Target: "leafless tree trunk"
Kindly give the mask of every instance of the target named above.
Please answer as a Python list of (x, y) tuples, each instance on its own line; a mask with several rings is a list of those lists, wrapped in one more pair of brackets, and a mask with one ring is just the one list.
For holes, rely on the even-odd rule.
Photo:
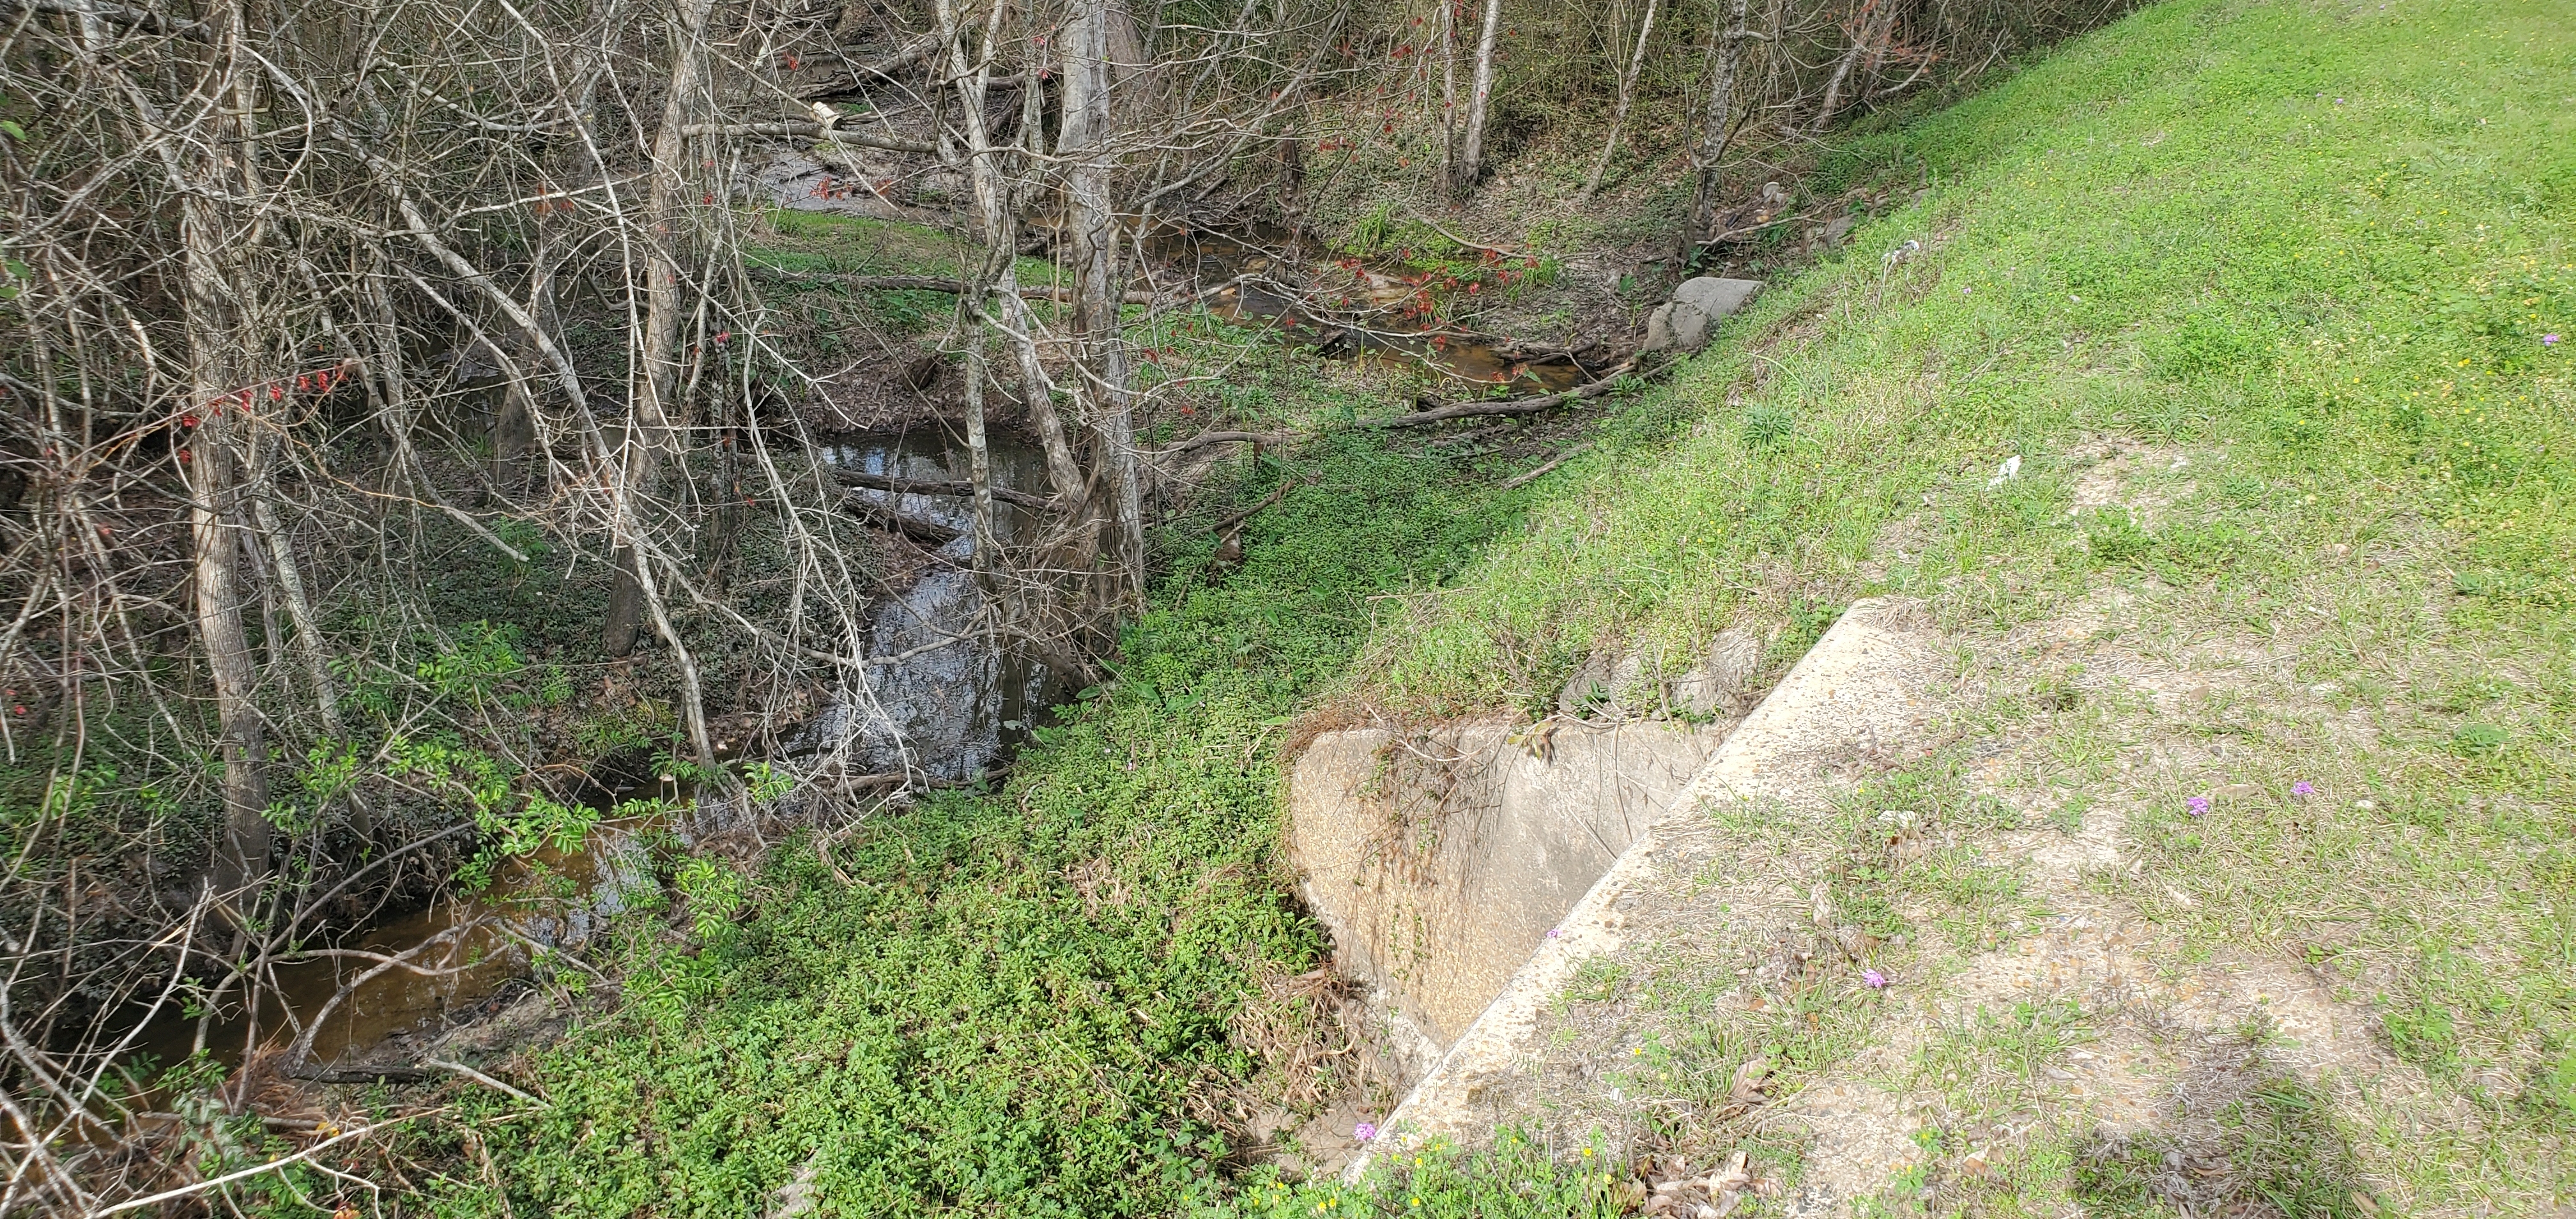
[(245, 18), (238, 0), (218, 8), (211, 75), (204, 87), (204, 135), (187, 154), (181, 221), (193, 431), (181, 456), (188, 469), (195, 620), (215, 696), (224, 769), (225, 827), (213, 861), (217, 889), (234, 890), (267, 873), (271, 853), (264, 721), (255, 701), (257, 674), (243, 625), (240, 584), (241, 444), (255, 438), (254, 340), (245, 328), (255, 289), (241, 266), (261, 233), (260, 220), (237, 209), (256, 206), (258, 187), (252, 124), (257, 91), (244, 55)]
[(1700, 138), (1693, 155), (1695, 187), (1685, 246), (1702, 240), (1708, 232), (1716, 202), (1721, 161), (1734, 133), (1737, 89), (1742, 66), (1745, 43), (1760, 37), (1747, 28), (1749, 0), (1729, 0), (1724, 24), (1717, 33), (1717, 48)]
[(1141, 595), (1144, 581), (1141, 494), (1133, 434), (1126, 353), (1120, 335), (1121, 266), (1111, 184), (1114, 155), (1108, 55), (1108, 0), (1077, 0), (1067, 29), (1063, 98), (1065, 130), (1058, 152), (1071, 163), (1066, 194), (1071, 220), (1076, 284), (1074, 314), (1084, 392), (1109, 478), (1109, 520), (1122, 600)]
[(1452, 196), (1460, 196), (1472, 189), (1481, 174), (1484, 130), (1494, 73), (1494, 60), (1501, 23), (1501, 0), (1487, 0), (1480, 31), (1472, 84), (1458, 158), (1449, 186)]
[(1643, 68), (1657, 12), (1657, 0), (1647, 0), (1633, 55), (1619, 77), (1613, 119), (1601, 151), (1577, 198), (1588, 199), (1597, 191), (1618, 144), (1624, 123), (1633, 101), (1636, 82)]
[[(973, 568), (979, 585), (989, 595), (994, 592), (998, 546), (984, 399), (986, 332), (980, 301), (992, 285), (1009, 292), (1017, 235), (1012, 193), (1000, 160), (1006, 151), (992, 144), (986, 110), (993, 38), (989, 27), (976, 66), (970, 66), (961, 37), (954, 0), (935, 0), (938, 35), (957, 95), (968, 170), (986, 254), (967, 290), (959, 295), (958, 330), (963, 341), (965, 426), (972, 493)], [(997, 5), (990, 14), (996, 26), (1004, 12)]]
[(1841, 58), (1826, 84), (1821, 104), (1811, 127), (1811, 133), (1822, 134), (1840, 108), (1842, 92), (1855, 69), (1866, 59), (1874, 70), (1876, 61), (1883, 52), (1896, 14), (1894, 0), (1866, 0), (1852, 27), (1853, 44)]
[(1440, 130), (1441, 136), (1441, 183), (1444, 191), (1453, 191), (1456, 180), (1458, 111), (1456, 106), (1457, 66), (1457, 40), (1456, 17), (1466, 0), (1439, 0), (1439, 35), (1442, 63)]
[(684, 144), (689, 110), (701, 87), (705, 52), (704, 31), (714, 0), (679, 0), (669, 91), (652, 151), (646, 215), (646, 304), (636, 376), (630, 378), (632, 422), (622, 438), (625, 491), (621, 526), (630, 532), (619, 547), (617, 579), (606, 616), (602, 647), (610, 657), (625, 657), (635, 646), (650, 582), (642, 547), (632, 533), (645, 527), (644, 516), (660, 492), (664, 464), (677, 458), (677, 438), (672, 416), (676, 405), (678, 337), (682, 314), (680, 254), (687, 244), (683, 198), (686, 187)]

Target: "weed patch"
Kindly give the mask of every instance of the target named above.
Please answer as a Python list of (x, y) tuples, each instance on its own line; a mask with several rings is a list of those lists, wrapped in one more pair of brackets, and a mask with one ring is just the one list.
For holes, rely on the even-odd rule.
[(2160, 1215), (2176, 1207), (2187, 1213), (2295, 1217), (2367, 1217), (2383, 1209), (2363, 1183), (2349, 1143), (2336, 1126), (2330, 1103), (2316, 1089), (2266, 1057), (2258, 1034), (2213, 1049), (2196, 1063), (2177, 1088), (2162, 1123), (2138, 1134), (2097, 1134), (2081, 1142), (2074, 1155), (2075, 1195), (2095, 1214), (2122, 1216)]

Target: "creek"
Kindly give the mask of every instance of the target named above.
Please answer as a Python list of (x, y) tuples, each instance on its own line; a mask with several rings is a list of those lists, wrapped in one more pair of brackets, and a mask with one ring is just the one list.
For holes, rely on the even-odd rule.
[[(691, 840), (698, 816), (662, 814), (602, 820), (572, 851), (545, 850), (502, 866), (488, 888), (389, 916), (335, 945), (369, 956), (328, 956), (275, 966), (257, 1010), (201, 1022), (172, 1004), (146, 1027), (133, 1048), (166, 1064), (184, 1058), (200, 1042), (221, 1061), (237, 1062), (254, 1033), (262, 1047), (285, 1049), (312, 1020), (308, 1068), (381, 1060), (464, 1019), (498, 1010), (530, 969), (532, 950), (580, 946), (660, 884), (650, 864), (653, 835)], [(944, 785), (973, 782), (993, 770), (1068, 691), (1032, 658), (971, 634), (983, 611), (983, 594), (974, 581), (971, 506), (962, 497), (855, 490), (903, 515), (960, 532), (886, 592), (866, 626), (868, 655), (907, 657), (873, 672), (866, 692), (834, 702), (791, 743), (791, 753), (844, 752), (847, 773), (902, 773)], [(1477, 389), (1552, 392), (1576, 385), (1585, 372), (1569, 355), (1528, 357), (1498, 341), (1382, 312), (1320, 316), (1302, 303), (1320, 296), (1306, 271), (1328, 253), (1302, 236), (1275, 228), (1228, 231), (1165, 224), (1154, 229), (1145, 251), (1158, 279), (1182, 278), (1198, 287), (1212, 312), (1247, 327), (1268, 328), (1325, 356), (1432, 370)], [(904, 480), (955, 481), (969, 477), (965, 454), (942, 426), (850, 437), (820, 446), (817, 456), (840, 469)], [(997, 432), (989, 448), (994, 485), (1016, 490), (1045, 487), (1044, 455), (1031, 445)], [(999, 502), (995, 527), (1004, 544), (1027, 538), (1038, 523), (1026, 509)], [(429, 973), (378, 967), (379, 958), (424, 947)], [(698, 803), (690, 786), (666, 781), (651, 784), (669, 807), (688, 809)], [(603, 814), (637, 787), (592, 792)], [(1381, 274), (1365, 282), (1403, 282)]]
[[(589, 793), (590, 806), (606, 815), (619, 801), (649, 795), (686, 812), (603, 819), (570, 851), (548, 848), (502, 866), (483, 892), (451, 895), (370, 925), (334, 948), (384, 956), (429, 947), (417, 962), (434, 973), (378, 966), (371, 957), (333, 956), (276, 965), (256, 1013), (259, 1045), (283, 1050), (315, 1018), (307, 1064), (326, 1072), (350, 1059), (387, 1057), (377, 1051), (499, 1007), (529, 970), (532, 950), (582, 945), (660, 884), (651, 866), (651, 837), (674, 834), (684, 843), (727, 822), (726, 810), (700, 806), (693, 785), (648, 773), (635, 785), (602, 776)], [(846, 750), (849, 772), (901, 772), (935, 784), (970, 783), (996, 767), (1064, 693), (1041, 664), (974, 634), (984, 599), (972, 576), (972, 505), (958, 497), (853, 490), (903, 514), (960, 531), (877, 605), (867, 625), (868, 655), (906, 657), (874, 671), (862, 696), (835, 702), (790, 743), (791, 755)], [(899, 479), (961, 481), (970, 473), (963, 449), (936, 425), (897, 433), (849, 437), (819, 448), (818, 457), (838, 468)], [(146, 1027), (133, 1049), (166, 1065), (189, 1056), (198, 1042), (201, 1023), (173, 1003)], [(1043, 455), (1032, 445), (997, 432), (989, 446), (994, 483), (1009, 488), (1044, 486)], [(222, 1062), (237, 1063), (254, 1034), (250, 1012), (237, 1011), (206, 1024), (203, 1044)], [(997, 502), (996, 534), (1007, 545), (1037, 527), (1028, 510)]]

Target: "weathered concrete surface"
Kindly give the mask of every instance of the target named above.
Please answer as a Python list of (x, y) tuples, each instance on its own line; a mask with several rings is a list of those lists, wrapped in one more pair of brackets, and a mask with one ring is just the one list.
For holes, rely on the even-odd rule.
[[(1855, 604), (1726, 740), (1713, 757), (1665, 807), (1672, 814), (1645, 828), (1573, 908), (1384, 1123), (1378, 1141), (1415, 1145), (1434, 1138), (1471, 1142), (1518, 1112), (1525, 1075), (1549, 1071), (1540, 1025), (1583, 962), (1621, 948), (1633, 917), (1649, 906), (1692, 902), (1661, 866), (1683, 838), (1706, 835), (1707, 817), (1694, 815), (1708, 806), (1749, 807), (1790, 823), (1822, 805), (1858, 771), (1886, 764), (1887, 747), (1908, 742), (1929, 712), (1923, 677), (1930, 659), (1921, 637), (1883, 621), (1884, 604), (1870, 599)], [(1787, 834), (1779, 845), (1756, 847), (1724, 870), (1732, 923), (1794, 925), (1805, 920), (1808, 878), (1824, 860), (1802, 858)]]
[(1475, 726), (1407, 736), (1374, 729), (1327, 733), (1301, 754), (1291, 774), (1289, 854), (1311, 909), (1333, 935), (1339, 969), (1379, 989), (1435, 1049), (1445, 1049), (1471, 1024), (1606, 868), (1659, 817), (1719, 743), (1718, 733), (1670, 723), (1633, 723), (1615, 727), (1552, 723), (1535, 729)]

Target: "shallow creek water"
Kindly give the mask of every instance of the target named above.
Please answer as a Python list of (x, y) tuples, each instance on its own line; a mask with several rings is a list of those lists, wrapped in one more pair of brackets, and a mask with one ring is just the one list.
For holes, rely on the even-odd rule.
[[(1359, 359), (1391, 367), (1425, 369), (1478, 386), (1504, 386), (1520, 392), (1558, 392), (1584, 381), (1584, 371), (1569, 355), (1525, 356), (1492, 337), (1400, 319), (1383, 311), (1360, 313), (1356, 323), (1317, 316), (1299, 300), (1318, 292), (1297, 282), (1311, 277), (1311, 268), (1329, 261), (1328, 252), (1314, 242), (1275, 225), (1223, 231), (1168, 223), (1153, 229), (1144, 246), (1160, 277), (1185, 281), (1208, 293), (1205, 299), (1211, 311), (1234, 322), (1276, 324), (1291, 341), (1311, 344), (1329, 358)], [(1401, 282), (1380, 273), (1373, 281)]]
[[(377, 962), (340, 956), (279, 966), (264, 993), (255, 1033), (263, 1048), (287, 1049), (303, 1025), (319, 1017), (307, 1063), (314, 1068), (393, 1057), (388, 1039), (430, 1033), (496, 999), (530, 969), (532, 947), (580, 945), (655, 886), (646, 837), (657, 832), (689, 838), (724, 821), (725, 809), (694, 808), (690, 813), (602, 820), (573, 851), (542, 850), (528, 860), (509, 862), (481, 894), (451, 896), (376, 924), (336, 947), (390, 955), (447, 937), (419, 960), (434, 976), (397, 968), (364, 979), (335, 1005), (332, 997)], [(808, 755), (846, 747), (853, 773), (903, 771), (938, 782), (966, 782), (988, 771), (1021, 741), (1057, 695), (1043, 666), (1011, 651), (971, 637), (872, 671), (870, 690), (829, 707), (790, 747)], [(858, 490), (906, 514), (958, 529), (965, 535), (936, 551), (928, 568), (878, 605), (868, 624), (868, 654), (889, 657), (971, 629), (983, 604), (972, 576), (972, 508), (965, 498)], [(900, 434), (853, 437), (819, 450), (824, 462), (860, 472), (927, 481), (964, 480), (969, 472), (963, 447), (934, 425)], [(193, 1052), (200, 1025), (172, 1004), (146, 1028), (133, 1049), (168, 1065)], [(997, 434), (990, 445), (994, 483), (1007, 488), (1044, 485), (1043, 456), (1031, 445)], [(238, 1062), (254, 1031), (248, 1013), (236, 1013), (205, 1028), (205, 1047), (223, 1062)], [(605, 812), (621, 797), (657, 796), (682, 809), (697, 804), (692, 788), (647, 777), (647, 787), (595, 794), (594, 805)], [(997, 533), (1006, 545), (1035, 526), (1025, 510), (998, 503)]]
[[(452, 896), (378, 923), (338, 946), (389, 955), (446, 937), (421, 963), (441, 972), (382, 969), (333, 1005), (332, 997), (377, 963), (362, 957), (323, 958), (277, 968), (256, 1015), (260, 1045), (283, 1049), (317, 1015), (308, 1062), (314, 1067), (391, 1057), (389, 1039), (427, 1033), (497, 998), (530, 968), (530, 948), (580, 945), (655, 884), (645, 837), (654, 832), (689, 836), (699, 818), (659, 816), (602, 821), (573, 852), (546, 851), (505, 866), (484, 893)], [(865, 694), (833, 703), (794, 744), (799, 753), (846, 750), (851, 773), (903, 772), (946, 783), (968, 782), (992, 769), (1062, 695), (1041, 664), (987, 641), (968, 640), (929, 650), (874, 672)], [(1315, 316), (1300, 305), (1297, 281), (1324, 251), (1283, 230), (1222, 231), (1165, 225), (1148, 241), (1147, 257), (1166, 284), (1175, 276), (1206, 289), (1211, 310), (1238, 323), (1271, 325), (1330, 356), (1433, 369), (1468, 384), (1540, 392), (1569, 389), (1584, 373), (1570, 358), (1526, 359), (1487, 337), (1409, 328), (1382, 313), (1357, 326)], [(869, 655), (897, 655), (970, 629), (983, 605), (972, 575), (971, 505), (963, 498), (858, 490), (900, 512), (959, 530), (964, 535), (933, 553), (928, 568), (878, 606), (867, 627)], [(968, 477), (963, 445), (933, 425), (898, 434), (857, 437), (823, 447), (817, 456), (841, 468), (904, 479), (951, 481)], [(133, 1048), (167, 1063), (186, 1056), (200, 1037), (200, 1023), (172, 1006), (148, 1026)], [(1018, 489), (1044, 486), (1043, 455), (1032, 446), (998, 434), (990, 445), (994, 483)], [(237, 1061), (254, 1031), (247, 1012), (204, 1026), (204, 1045), (224, 1061)], [(1035, 524), (1023, 510), (1002, 503), (995, 526), (1005, 544), (1024, 536)], [(686, 788), (663, 783), (657, 793), (684, 807), (695, 799)]]
[[(1028, 727), (1051, 703), (1047, 671), (1022, 653), (981, 643), (952, 643), (876, 672), (868, 697), (833, 706), (807, 736), (817, 745), (835, 733), (851, 732), (856, 756), (866, 771), (917, 773), (945, 782), (971, 781), (1027, 736)], [(976, 621), (985, 600), (972, 575), (972, 505), (962, 497), (859, 491), (904, 513), (961, 531), (962, 536), (935, 552), (940, 563), (897, 592), (871, 619), (868, 654), (898, 656), (966, 630)], [(963, 481), (970, 473), (962, 447), (935, 428), (826, 448), (821, 455), (835, 466), (872, 474), (926, 481)], [(1032, 445), (997, 432), (988, 442), (993, 483), (1008, 488), (1044, 487), (1044, 455)], [(1024, 538), (1037, 524), (1026, 510), (997, 501), (995, 530), (1005, 546)]]

